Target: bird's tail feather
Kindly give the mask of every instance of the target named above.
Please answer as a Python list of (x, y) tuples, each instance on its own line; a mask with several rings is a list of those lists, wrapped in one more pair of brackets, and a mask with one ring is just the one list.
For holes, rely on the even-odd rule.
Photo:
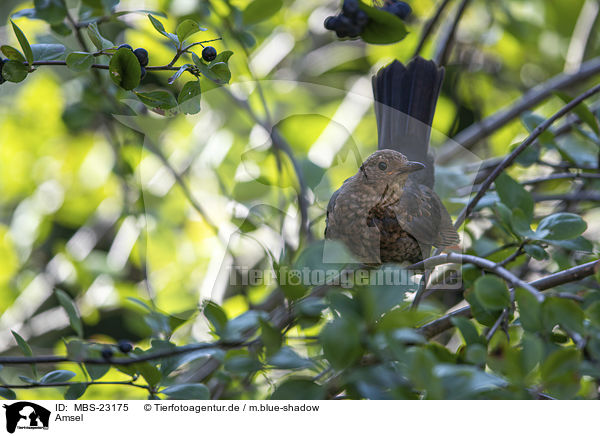
[(406, 66), (396, 60), (382, 69), (373, 77), (372, 81), (378, 130), (378, 149), (393, 149), (406, 155), (409, 159), (421, 162), (427, 166), (425, 170), (415, 174), (424, 185), (433, 186), (433, 158), (428, 152), (431, 127), (432, 121), (444, 74), (444, 67), (439, 67), (432, 61), (417, 57)]

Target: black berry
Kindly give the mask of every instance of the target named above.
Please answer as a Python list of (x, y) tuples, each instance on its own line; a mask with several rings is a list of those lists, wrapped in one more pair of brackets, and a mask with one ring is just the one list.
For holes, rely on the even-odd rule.
[(144, 67), (148, 65), (149, 61), (148, 52), (146, 49), (142, 48), (138, 48), (133, 51), (133, 52), (136, 56), (141, 66)]
[(133, 49), (131, 45), (127, 44), (121, 44), (118, 48), (118, 49), (125, 48), (126, 48), (133, 51)]
[(399, 1), (392, 4), (387, 5), (382, 9), (393, 14), (404, 20), (413, 12), (409, 4)]
[(126, 340), (120, 340), (118, 343), (118, 347), (121, 352), (124, 353), (129, 353), (133, 348), (132, 344), (128, 341)]
[(145, 67), (141, 66), (140, 80), (143, 80), (145, 77), (147, 72)]
[(2, 75), (3, 64), (7, 61), (1, 58), (0, 59), (0, 84), (4, 83), (6, 81)]
[(344, 15), (350, 18), (353, 18), (360, 9), (359, 8), (358, 0), (345, 0), (342, 7), (342, 11)]
[(202, 51), (202, 57), (205, 61), (209, 62), (213, 61), (216, 57), (217, 56), (217, 52), (215, 48), (211, 46), (206, 46)]
[(106, 347), (102, 349), (101, 354), (104, 360), (110, 360), (113, 356), (113, 351), (110, 347)]
[(330, 16), (328, 17), (327, 17), (324, 23), (325, 28), (328, 30), (336, 30), (338, 22), (338, 17), (336, 16)]
[(355, 21), (358, 26), (364, 29), (364, 27), (368, 24), (369, 18), (366, 12), (362, 11), (358, 11), (358, 12), (355, 17)]

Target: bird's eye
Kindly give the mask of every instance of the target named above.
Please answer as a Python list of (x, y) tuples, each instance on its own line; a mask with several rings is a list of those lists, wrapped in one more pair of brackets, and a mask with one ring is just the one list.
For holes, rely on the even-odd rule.
[(380, 162), (378, 165), (379, 169), (383, 171), (387, 169), (387, 164), (384, 162)]

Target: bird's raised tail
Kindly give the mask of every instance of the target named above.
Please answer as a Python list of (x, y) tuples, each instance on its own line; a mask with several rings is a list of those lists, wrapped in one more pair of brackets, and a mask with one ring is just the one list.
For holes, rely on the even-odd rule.
[(406, 66), (396, 60), (387, 66), (379, 70), (372, 80), (373, 91), (375, 100), (375, 110), (378, 128), (378, 149), (391, 149), (401, 152), (411, 160), (421, 162), (426, 165), (426, 169), (415, 174), (415, 179), (420, 183), (432, 187), (434, 182), (433, 171), (433, 157), (428, 153), (431, 125), (444, 74), (444, 67), (439, 67), (432, 61), (428, 61), (420, 57), (416, 57)]

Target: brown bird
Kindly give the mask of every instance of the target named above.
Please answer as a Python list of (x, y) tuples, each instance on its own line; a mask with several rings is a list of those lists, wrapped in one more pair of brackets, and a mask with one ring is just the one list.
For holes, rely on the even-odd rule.
[(418, 262), (429, 255), (432, 246), (446, 247), (455, 245), (460, 241), (448, 212), (433, 189), (433, 158), (428, 152), (430, 128), (444, 71), (431, 62), (416, 57), (406, 68), (397, 61), (382, 69), (373, 79), (380, 149), (366, 159), (356, 174), (345, 181), (341, 187), (333, 194), (327, 208), (325, 237), (342, 241), (363, 263), (376, 264), (388, 262)]

